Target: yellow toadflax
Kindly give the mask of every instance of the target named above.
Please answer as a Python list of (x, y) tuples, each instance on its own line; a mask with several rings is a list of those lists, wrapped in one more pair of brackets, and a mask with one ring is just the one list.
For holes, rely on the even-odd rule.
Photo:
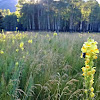
[(92, 39), (90, 37), (87, 41), (86, 43), (85, 41), (81, 49), (82, 52), (81, 57), (82, 58), (86, 59), (85, 60), (85, 67), (82, 68), (83, 74), (82, 75), (84, 76), (85, 86), (86, 100), (88, 100), (89, 98), (89, 100), (94, 98), (95, 94), (93, 93), (94, 91), (93, 85), (94, 81), (93, 82), (94, 78), (94, 75), (96, 71), (95, 69), (93, 60), (96, 59), (97, 59), (97, 53), (99, 53), (99, 51), (97, 47), (97, 45), (98, 43)]

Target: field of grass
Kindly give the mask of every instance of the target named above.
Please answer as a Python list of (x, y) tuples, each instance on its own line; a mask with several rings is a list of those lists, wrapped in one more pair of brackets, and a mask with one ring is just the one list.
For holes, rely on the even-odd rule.
[[(27, 33), (12, 33), (0, 34), (0, 100), (85, 100), (84, 87), (84, 82), (81, 69), (84, 65), (84, 59), (80, 59), (81, 52), (81, 48), (83, 44), (88, 39), (86, 38), (91, 37), (98, 42), (98, 48), (100, 48), (100, 34), (93, 34), (87, 33), (81, 34), (77, 33), (75, 34), (63, 33), (53, 36), (53, 33), (33, 33), (29, 33), (25, 32)], [(94, 82), (94, 87), (95, 99), (93, 100), (100, 100), (100, 53), (97, 60), (95, 60), (96, 72)]]

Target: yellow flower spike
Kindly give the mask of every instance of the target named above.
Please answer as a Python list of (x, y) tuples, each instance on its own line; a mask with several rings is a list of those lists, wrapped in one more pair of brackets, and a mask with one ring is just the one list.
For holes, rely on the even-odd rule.
[(96, 71), (94, 67), (93, 68), (94, 63), (93, 60), (96, 59), (97, 59), (97, 53), (99, 53), (99, 51), (97, 47), (97, 45), (98, 43), (92, 39), (90, 37), (87, 41), (86, 43), (85, 41), (81, 49), (81, 52), (82, 50), (81, 58), (85, 58), (85, 67), (82, 67), (83, 74), (82, 75), (84, 76), (85, 84), (84, 83), (85, 87), (85, 90), (89, 90), (92, 92), (85, 92), (86, 94), (86, 100), (92, 100), (92, 99), (94, 96), (93, 90), (94, 91), (93, 85), (94, 81), (94, 75)]

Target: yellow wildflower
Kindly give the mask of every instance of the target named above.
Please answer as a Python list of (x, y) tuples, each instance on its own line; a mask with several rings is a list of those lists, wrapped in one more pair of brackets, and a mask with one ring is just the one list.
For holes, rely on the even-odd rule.
[(94, 50), (91, 50), (91, 52), (94, 52)]
[(24, 49), (25, 48), (21, 48), (23, 52)]
[(16, 61), (15, 66), (18, 66), (20, 64), (17, 62)]
[(92, 86), (90, 90), (92, 93), (94, 90), (94, 88)]
[(47, 34), (46, 37), (49, 37), (49, 34)]
[(86, 52), (86, 48), (83, 46), (81, 50), (84, 54)]
[(97, 49), (95, 49), (95, 53), (99, 53), (99, 50)]
[(80, 57), (83, 58), (82, 52)]
[(98, 44), (96, 41), (94, 43), (95, 45)]
[(57, 34), (58, 33), (54, 32), (53, 36), (57, 36)]
[(18, 50), (20, 49), (16, 49), (16, 52), (20, 51)]
[(23, 60), (25, 57), (26, 56), (23, 56)]
[(82, 67), (82, 68), (83, 73), (86, 69), (85, 67)]
[(97, 59), (97, 56), (94, 56), (94, 59)]
[[(83, 44), (82, 49), (81, 48), (82, 53), (86, 53), (86, 58), (89, 58), (96, 55), (96, 53), (99, 53), (99, 51), (97, 47), (97, 45), (98, 43), (92, 39), (88, 39), (88, 41)], [(96, 59), (98, 57), (93, 58)]]
[(95, 74), (96, 71), (93, 67), (91, 72), (93, 73), (91, 74)]
[(84, 73), (81, 75), (85, 76), (85, 73)]
[(88, 47), (90, 47), (92, 45), (89, 43), (85, 45)]
[(22, 41), (20, 44), (20, 48), (23, 48), (24, 44)]
[(88, 92), (86, 88), (84, 91), (86, 94)]
[(90, 86), (92, 86), (94, 82), (92, 81), (94, 80), (90, 80)]
[(3, 54), (4, 54), (4, 51), (2, 50), (0, 50), (0, 53)]
[(91, 75), (91, 71), (88, 71), (87, 74), (88, 76)]
[(14, 44), (15, 42), (13, 39), (12, 43)]
[(91, 98), (93, 98), (94, 97), (94, 93), (92, 91), (90, 94)]
[(89, 69), (91, 67), (88, 65), (86, 65), (86, 68)]
[(32, 43), (32, 40), (28, 40), (28, 43)]
[(81, 57), (81, 58), (85, 58), (85, 67), (82, 67), (83, 74), (82, 74), (84, 77), (86, 90), (89, 90), (89, 88), (91, 92), (86, 92), (88, 91), (85, 92), (88, 97), (87, 96), (88, 100), (91, 96), (91, 100), (92, 100), (93, 96), (94, 98), (94, 92), (93, 94), (94, 89), (92, 85), (93, 85), (94, 81), (93, 82), (94, 78), (94, 75), (96, 71), (94, 67), (92, 66), (94, 65), (93, 60), (96, 59), (97, 59), (97, 53), (99, 53), (99, 51), (97, 47), (97, 45), (98, 43), (92, 39), (90, 37), (86, 43), (85, 41), (81, 49), (82, 52)]
[(85, 61), (85, 65), (87, 65), (88, 64), (90, 60), (88, 59)]

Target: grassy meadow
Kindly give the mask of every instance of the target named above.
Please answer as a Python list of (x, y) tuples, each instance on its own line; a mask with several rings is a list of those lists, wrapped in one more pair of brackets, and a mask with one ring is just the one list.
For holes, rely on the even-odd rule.
[[(81, 69), (84, 65), (84, 59), (80, 59), (81, 52), (81, 48), (83, 44), (87, 39), (88, 37), (92, 37), (94, 40), (98, 42), (98, 48), (100, 48), (100, 34), (85, 33), (81, 34), (77, 33), (59, 33), (58, 35), (48, 32), (41, 32), (39, 33), (35, 32), (15, 33), (17, 32), (11, 33), (9, 32), (5, 34), (0, 34), (0, 100), (85, 100), (84, 87), (84, 82)], [(94, 80), (94, 87), (95, 99), (93, 100), (100, 100), (100, 54), (98, 54), (98, 59), (94, 61), (95, 63), (96, 68), (96, 72)]]

